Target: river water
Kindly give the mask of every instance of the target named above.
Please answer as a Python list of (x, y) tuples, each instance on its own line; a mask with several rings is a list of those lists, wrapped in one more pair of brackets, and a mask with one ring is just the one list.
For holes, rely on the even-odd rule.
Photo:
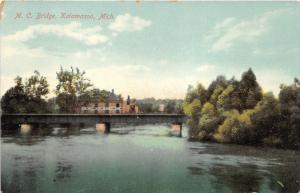
[(269, 193), (273, 192), (280, 193), (297, 193), (300, 189), (300, 151), (293, 151), (233, 145), (226, 145), (210, 143), (188, 142), (186, 135), (187, 131), (185, 127), (182, 138), (169, 136), (169, 127), (165, 125), (146, 125), (144, 126), (129, 126), (112, 129), (112, 133), (108, 134), (99, 133), (93, 128), (62, 128), (38, 129), (26, 134), (2, 132), (1, 145), (2, 154), (1, 159), (1, 185), (3, 193), (117, 193), (121, 192), (128, 193), (237, 193), (252, 192)]

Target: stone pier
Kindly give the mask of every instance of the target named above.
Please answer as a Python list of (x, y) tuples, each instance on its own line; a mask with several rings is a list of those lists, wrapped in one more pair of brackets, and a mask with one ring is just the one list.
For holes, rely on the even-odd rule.
[(103, 123), (98, 123), (96, 124), (96, 128), (97, 132), (104, 133), (109, 133), (110, 131), (110, 127), (111, 127), (109, 122), (105, 122)]
[(171, 127), (171, 131), (170, 129), (171, 134), (179, 137), (182, 137), (182, 123), (173, 123)]

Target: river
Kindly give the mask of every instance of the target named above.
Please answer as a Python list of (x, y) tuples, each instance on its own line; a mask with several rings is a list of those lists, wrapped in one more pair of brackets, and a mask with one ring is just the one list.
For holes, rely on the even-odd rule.
[(18, 132), (2, 132), (1, 145), (1, 186), (4, 193), (130, 193), (242, 193), (246, 192), (273, 193), (297, 193), (300, 189), (300, 151), (295, 151), (255, 147), (209, 143), (191, 142), (187, 140), (187, 131), (185, 127), (182, 138), (174, 137), (169, 135), (169, 127), (165, 125), (145, 125), (143, 126), (130, 126), (114, 128), (110, 134), (99, 133), (93, 128), (58, 128), (38, 129), (26, 134), (22, 134)]

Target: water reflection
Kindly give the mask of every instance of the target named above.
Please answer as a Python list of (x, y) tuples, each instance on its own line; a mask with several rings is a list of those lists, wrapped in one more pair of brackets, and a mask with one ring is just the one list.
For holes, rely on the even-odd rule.
[(213, 180), (214, 185), (218, 193), (219, 192), (225, 192), (226, 188), (230, 189), (230, 191), (234, 193), (249, 192), (259, 192), (261, 183), (262, 183), (263, 178), (259, 172), (257, 166), (248, 164), (240, 164), (236, 166), (224, 165), (216, 165), (211, 168), (210, 167), (209, 173), (215, 177), (215, 180)]
[(36, 158), (29, 156), (23, 156), (15, 155), (14, 158), (11, 163), (13, 167), (11, 168), (12, 170), (10, 174), (8, 175), (1, 174), (2, 183), (1, 184), (2, 190), (9, 190), (8, 192), (14, 193), (29, 192), (29, 191), (34, 192), (39, 192), (37, 191), (38, 185), (38, 177), (39, 179), (38, 173), (41, 168), (41, 161)]
[(270, 172), (268, 175), (269, 180), (270, 178), (269, 188), (274, 191), (280, 193), (291, 193), (300, 191), (300, 177), (299, 162), (297, 163), (292, 161), (287, 163), (289, 164), (273, 167), (270, 168)]
[(199, 175), (205, 176), (209, 175), (213, 177), (212, 182), (216, 192), (231, 192), (235, 193), (244, 192), (268, 192), (287, 193), (298, 192), (300, 189), (300, 169), (299, 165), (300, 157), (298, 151), (287, 151), (275, 149), (246, 147), (244, 152), (243, 150), (244, 146), (232, 145), (208, 144), (198, 147), (193, 145), (193, 146), (189, 148), (192, 156), (197, 156), (197, 167), (193, 166), (187, 167), (191, 175)]
[(175, 193), (195, 193), (200, 191), (204, 193), (241, 193), (256, 192), (297, 193), (300, 189), (300, 159), (299, 152), (274, 149), (231, 145), (225, 145), (209, 143), (189, 142), (184, 138), (169, 137), (169, 127), (165, 125), (132, 126), (115, 127), (109, 135), (98, 133), (94, 127), (83, 128), (66, 126), (62, 127), (35, 128), (28, 134), (22, 135), (18, 132), (2, 132), (2, 158), (1, 173), (2, 181), (1, 186), (5, 193), (53, 192), (96, 192), (115, 193), (119, 192), (158, 193), (170, 192)]
[(57, 162), (57, 165), (55, 173), (56, 173), (54, 181), (66, 178), (70, 178), (71, 176), (73, 166), (72, 166), (71, 162), (65, 161), (66, 160), (62, 160)]
[(204, 171), (205, 171), (203, 168), (199, 167), (192, 166), (188, 166), (187, 168), (189, 171), (191, 175), (204, 175)]

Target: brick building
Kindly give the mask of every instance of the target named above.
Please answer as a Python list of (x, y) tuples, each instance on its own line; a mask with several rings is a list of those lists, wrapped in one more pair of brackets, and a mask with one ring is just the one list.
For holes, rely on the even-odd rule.
[(114, 93), (114, 89), (109, 95), (108, 99), (104, 102), (101, 102), (100, 97), (99, 100), (89, 101), (80, 101), (79, 104), (78, 109), (79, 113), (88, 114), (127, 114), (138, 113), (139, 111), (138, 106), (134, 103), (131, 102), (130, 96), (129, 95), (126, 101), (125, 101)]

